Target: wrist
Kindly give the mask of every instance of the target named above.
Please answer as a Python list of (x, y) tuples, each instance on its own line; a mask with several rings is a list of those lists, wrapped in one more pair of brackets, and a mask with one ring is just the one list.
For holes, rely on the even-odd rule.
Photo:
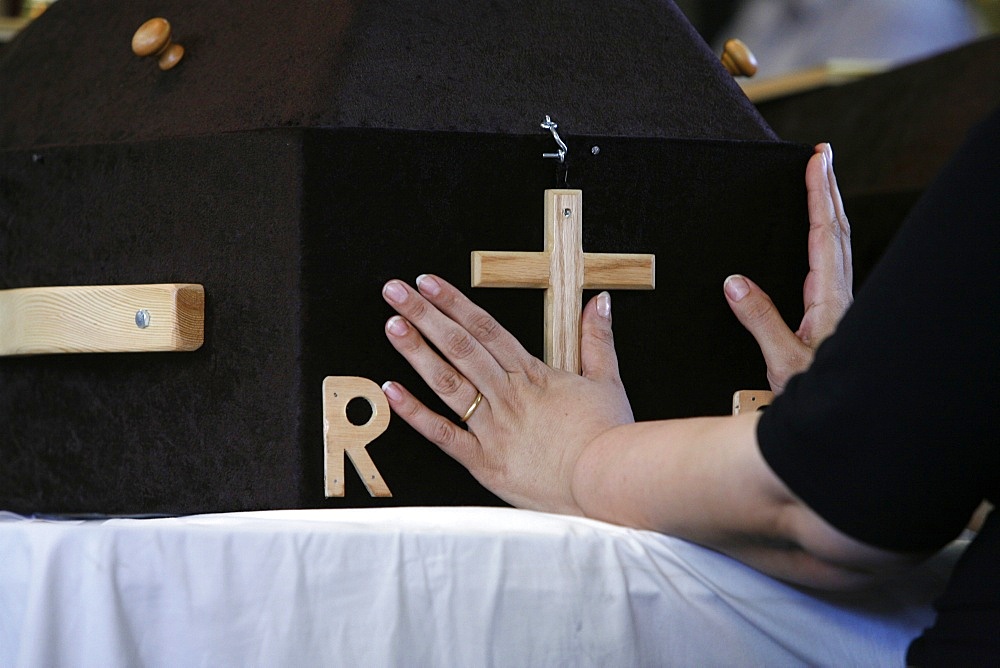
[(618, 492), (625, 483), (625, 472), (618, 466), (622, 449), (627, 441), (622, 436), (622, 432), (631, 425), (619, 425), (604, 431), (587, 443), (581, 450), (574, 464), (570, 477), (570, 493), (574, 503), (584, 517), (622, 524), (624, 520), (615, 516), (613, 509), (616, 504), (616, 487)]

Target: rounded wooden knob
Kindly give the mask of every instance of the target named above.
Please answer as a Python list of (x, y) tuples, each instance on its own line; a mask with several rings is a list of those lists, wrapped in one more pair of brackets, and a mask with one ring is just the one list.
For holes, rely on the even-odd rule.
[(746, 45), (740, 39), (729, 39), (724, 46), (724, 51), (721, 57), (722, 63), (732, 76), (741, 76), (752, 77), (757, 71), (758, 66), (756, 58)]
[(179, 63), (184, 54), (183, 46), (171, 42), (171, 26), (166, 19), (157, 17), (149, 20), (142, 24), (135, 33), (132, 39), (132, 50), (139, 57), (157, 56), (159, 68), (164, 71), (170, 69)]

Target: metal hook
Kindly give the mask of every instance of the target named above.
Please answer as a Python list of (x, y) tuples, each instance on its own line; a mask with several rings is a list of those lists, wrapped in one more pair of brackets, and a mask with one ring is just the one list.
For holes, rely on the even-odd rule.
[(560, 163), (564, 163), (568, 150), (567, 146), (560, 137), (556, 130), (558, 126), (555, 122), (551, 120), (550, 116), (546, 115), (540, 127), (550, 131), (559, 148), (558, 152), (554, 153), (543, 153), (543, 158), (553, 158), (558, 159)]

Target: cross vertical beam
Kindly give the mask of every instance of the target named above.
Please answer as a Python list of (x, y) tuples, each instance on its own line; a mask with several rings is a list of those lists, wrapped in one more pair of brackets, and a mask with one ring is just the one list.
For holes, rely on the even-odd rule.
[(544, 297), (545, 344), (544, 349), (544, 360), (553, 367), (580, 373), (580, 323), (584, 277), (582, 242), (582, 193), (578, 191), (546, 191), (544, 224), (545, 230), (545, 248), (549, 259), (548, 282)]
[(655, 257), (650, 254), (608, 254), (584, 253), (582, 249), (582, 190), (546, 190), (544, 203), (545, 249), (541, 252), (473, 251), (471, 257), (472, 287), (545, 288), (544, 324), (545, 330), (544, 361), (554, 368), (580, 373), (580, 329), (582, 305), (582, 290), (587, 289), (655, 289)]

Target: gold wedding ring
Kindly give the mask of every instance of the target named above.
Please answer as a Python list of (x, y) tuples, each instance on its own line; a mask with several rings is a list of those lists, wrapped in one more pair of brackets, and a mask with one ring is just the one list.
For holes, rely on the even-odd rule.
[(478, 408), (483, 398), (482, 392), (478, 392), (477, 395), (472, 403), (460, 420), (463, 423), (467, 422)]

